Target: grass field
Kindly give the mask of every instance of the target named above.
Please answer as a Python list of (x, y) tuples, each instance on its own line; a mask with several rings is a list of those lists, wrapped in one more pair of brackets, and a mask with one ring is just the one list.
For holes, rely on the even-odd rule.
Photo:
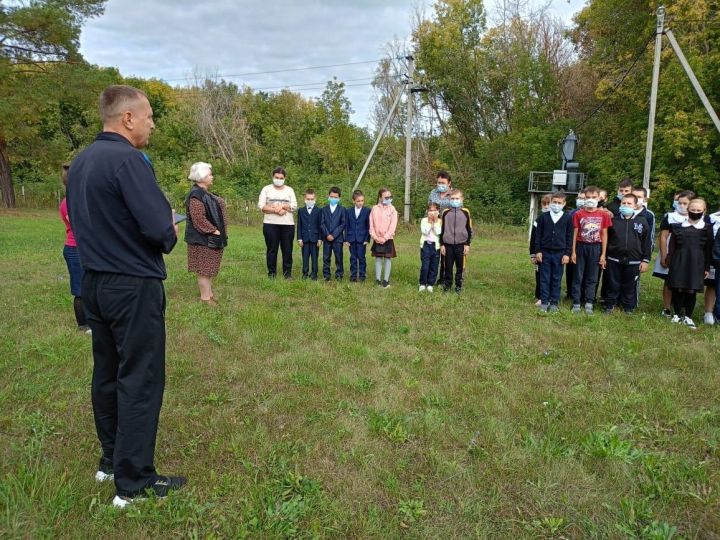
[(76, 332), (62, 250), (64, 229), (55, 212), (0, 212), (0, 267), (3, 277), (0, 355), (0, 537), (55, 538), (291, 538), (720, 538), (720, 328), (700, 327), (696, 333), (660, 318), (659, 280), (643, 277), (641, 311), (633, 316), (572, 316), (566, 307), (556, 316), (539, 316), (532, 304), (533, 279), (523, 230), (481, 227), (471, 257), (464, 295), (418, 294), (416, 284), (419, 261), (416, 231), (402, 230), (389, 291), (366, 284), (266, 280), (261, 227), (233, 226), (216, 290), (222, 304), (216, 309), (199, 304), (194, 276), (187, 273), (184, 243), (168, 256), (167, 383), (155, 461), (160, 472), (187, 474), (188, 488), (164, 500), (144, 502), (122, 512), (110, 507), (114, 487), (93, 482), (98, 453), (89, 396), (92, 363), (89, 337)]

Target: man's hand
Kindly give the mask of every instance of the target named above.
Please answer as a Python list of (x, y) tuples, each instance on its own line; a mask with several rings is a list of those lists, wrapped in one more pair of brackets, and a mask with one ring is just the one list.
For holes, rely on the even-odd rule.
[(299, 246), (302, 247), (303, 247), (303, 240), (299, 239), (298, 242)]
[(350, 245), (350, 242), (346, 241), (345, 243), (344, 241), (344, 246), (347, 247), (351, 246)]
[(649, 264), (645, 262), (641, 262), (639, 268), (640, 273), (644, 273), (648, 271), (649, 265)]
[(539, 252), (535, 254), (535, 258), (536, 264), (541, 264), (543, 261), (543, 257), (542, 252)]
[(330, 235), (327, 235), (326, 239), (330, 242), (334, 241), (334, 236), (329, 234)]
[(463, 251), (464, 255), (468, 255), (470, 251), (470, 247), (469, 245), (465, 245), (463, 249)]
[(445, 246), (443, 244), (440, 248), (440, 251), (441, 255), (445, 256), (446, 252)]
[(563, 265), (567, 265), (570, 261), (570, 257), (566, 255), (564, 255), (561, 260), (561, 264)]

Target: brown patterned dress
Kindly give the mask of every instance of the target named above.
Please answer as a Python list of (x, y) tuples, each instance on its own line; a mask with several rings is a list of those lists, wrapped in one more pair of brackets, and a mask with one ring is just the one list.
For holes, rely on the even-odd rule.
[[(224, 249), (212, 249), (206, 246), (191, 244), (187, 244), (188, 264), (188, 271), (196, 273), (201, 276), (206, 277), (213, 277), (217, 276), (222, 259)], [(205, 206), (199, 199), (191, 198), (189, 203), (190, 209), (188, 217), (197, 231), (203, 234), (210, 234), (217, 229), (206, 217), (205, 212)], [(225, 201), (220, 197), (210, 194), (216, 200), (221, 209), (225, 223), (225, 229), (227, 230), (228, 225)]]

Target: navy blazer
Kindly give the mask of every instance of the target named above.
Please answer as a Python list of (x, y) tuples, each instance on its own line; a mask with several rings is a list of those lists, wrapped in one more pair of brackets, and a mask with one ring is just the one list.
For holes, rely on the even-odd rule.
[(320, 227), (323, 241), (327, 241), (326, 237), (331, 234), (334, 238), (334, 241), (344, 241), (344, 234), (346, 218), (345, 209), (341, 204), (338, 204), (334, 213), (331, 212), (330, 205), (324, 206), (321, 210), (321, 223)]
[(345, 242), (370, 242), (369, 222), (370, 210), (365, 207), (361, 208), (358, 219), (355, 215), (355, 207), (354, 205), (346, 209)]
[(315, 243), (321, 239), (320, 233), (321, 209), (316, 206), (308, 215), (307, 207), (303, 207), (297, 210), (297, 218), (298, 222), (297, 229), (297, 240), (301, 240), (305, 243)]

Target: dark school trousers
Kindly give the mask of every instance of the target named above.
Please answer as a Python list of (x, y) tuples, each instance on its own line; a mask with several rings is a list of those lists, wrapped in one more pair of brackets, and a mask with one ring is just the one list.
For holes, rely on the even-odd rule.
[(277, 272), (278, 247), (282, 254), (282, 268), (284, 277), (291, 277), (292, 269), (292, 255), (295, 229), (294, 225), (287, 225), (269, 224), (265, 223), (263, 226), (263, 233), (266, 245), (266, 259), (268, 275), (273, 278)]
[(562, 264), (563, 251), (548, 251), (542, 253), (543, 259), (541, 264), (539, 264), (540, 284), (540, 293), (538, 297), (544, 305), (558, 305), (560, 300), (562, 279), (564, 268)]
[(366, 279), (366, 245), (362, 242), (350, 242), (349, 250), (350, 252), (350, 274), (351, 278), (357, 278)]
[(438, 264), (440, 256), (440, 252), (436, 247), (436, 243), (434, 242), (424, 242), (420, 250), (421, 263), (421, 267), (419, 279), (419, 285), (428, 286), (434, 285), (436, 281), (438, 272)]
[(335, 275), (337, 279), (342, 279), (344, 274), (343, 261), (343, 244), (342, 240), (336, 240), (331, 241), (323, 240), (323, 275), (325, 279), (329, 279), (331, 275), (330, 269), (331, 257), (334, 253), (336, 270)]
[(316, 242), (303, 242), (302, 251), (302, 273), (303, 277), (307, 277), (308, 275), (313, 279), (317, 279), (318, 271), (318, 264), (319, 250)]
[(115, 485), (118, 495), (130, 496), (140, 493), (158, 478), (153, 464), (159, 415), (162, 403), (165, 381), (165, 295), (162, 280), (155, 278), (144, 278), (100, 272), (86, 271), (83, 280), (83, 298), (89, 325), (92, 331), (92, 343), (94, 363), (91, 392), (96, 431), (102, 447), (103, 457), (113, 463)]
[(639, 264), (625, 264), (608, 259), (605, 271), (603, 273), (605, 281), (604, 287), (605, 301), (605, 308), (610, 309), (619, 304), (626, 312), (633, 311), (637, 306), (637, 290), (640, 273), (639, 268)]
[(593, 244), (578, 242), (576, 246), (576, 266), (573, 278), (572, 292), (573, 304), (580, 304), (582, 299), (587, 303), (594, 303), (599, 271), (599, 260), (602, 249), (600, 242)]
[(461, 289), (463, 284), (464, 256), (464, 244), (444, 244), (445, 248), (445, 260), (443, 285), (446, 291), (451, 288), (453, 280), (453, 266), (455, 266), (455, 286), (456, 290)]
[(716, 320), (716, 324), (720, 324), (720, 267), (716, 266), (715, 269), (715, 285), (716, 299), (714, 309), (714, 315)]

